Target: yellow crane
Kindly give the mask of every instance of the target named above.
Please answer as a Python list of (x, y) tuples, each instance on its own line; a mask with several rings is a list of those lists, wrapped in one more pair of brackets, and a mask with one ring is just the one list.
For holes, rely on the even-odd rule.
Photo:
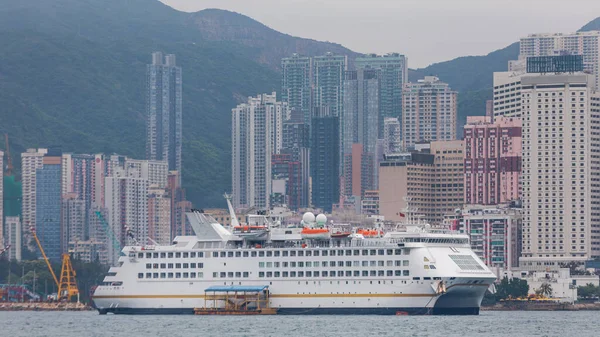
[(76, 281), (76, 273), (72, 266), (69, 254), (62, 254), (62, 265), (60, 282), (58, 279), (52, 268), (48, 258), (45, 253), (43, 248), (34, 228), (31, 228), (31, 232), (47, 265), (48, 268), (55, 281), (58, 288), (58, 300), (71, 300), (74, 296), (78, 296), (77, 301), (79, 301), (79, 292)]

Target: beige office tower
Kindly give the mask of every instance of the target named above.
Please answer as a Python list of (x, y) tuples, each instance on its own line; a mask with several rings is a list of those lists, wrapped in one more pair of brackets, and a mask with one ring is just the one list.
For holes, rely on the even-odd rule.
[(392, 156), (380, 164), (379, 171), (379, 212), (386, 220), (399, 221), (404, 220), (402, 213), (409, 199), (411, 208), (416, 208), (415, 213), (423, 216), (423, 220), (433, 225), (441, 225), (445, 215), (453, 213), (462, 207), (464, 202), (463, 155), (463, 141), (456, 140), (454, 141), (441, 141), (431, 142), (429, 146), (411, 154)]
[(595, 77), (582, 73), (565, 74), (525, 75), (522, 78), (523, 158), (522, 175), (524, 207), (523, 228), (523, 249), (519, 267), (529, 270), (557, 270), (562, 264), (573, 261), (580, 262), (600, 255), (600, 214), (597, 210), (600, 198), (600, 186), (597, 182), (600, 176), (600, 100), (593, 90)]

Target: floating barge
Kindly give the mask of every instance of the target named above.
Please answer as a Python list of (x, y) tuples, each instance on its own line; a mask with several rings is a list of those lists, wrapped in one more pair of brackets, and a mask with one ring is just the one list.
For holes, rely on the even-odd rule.
[(206, 289), (204, 298), (205, 302), (204, 307), (198, 308), (194, 308), (194, 315), (273, 315), (277, 314), (277, 309), (270, 307), (268, 286), (213, 286)]

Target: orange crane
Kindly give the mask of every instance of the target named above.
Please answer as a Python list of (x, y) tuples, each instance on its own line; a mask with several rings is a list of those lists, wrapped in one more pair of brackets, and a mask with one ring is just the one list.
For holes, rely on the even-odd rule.
[(37, 236), (35, 229), (31, 227), (31, 232), (48, 267), (48, 268), (56, 283), (58, 288), (58, 299), (69, 301), (74, 296), (78, 296), (77, 300), (79, 303), (79, 292), (76, 281), (76, 274), (72, 266), (69, 254), (62, 254), (62, 265), (60, 282), (58, 279), (52, 268), (50, 263)]

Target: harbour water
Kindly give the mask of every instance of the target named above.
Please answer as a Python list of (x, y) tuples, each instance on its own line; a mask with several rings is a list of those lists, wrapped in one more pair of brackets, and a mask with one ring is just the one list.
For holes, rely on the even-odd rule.
[(483, 312), (478, 316), (245, 316), (149, 316), (99, 315), (95, 312), (0, 312), (0, 336), (20, 337), (43, 336), (80, 337), (109, 336), (113, 337), (128, 336), (192, 336), (196, 337), (209, 336), (238, 336), (257, 337), (280, 336), (290, 337), (331, 336), (357, 337), (374, 336), (442, 336), (447, 337), (458, 336), (462, 337), (475, 336), (510, 336), (514, 337), (537, 336), (597, 336), (600, 315), (598, 311), (575, 312)]

